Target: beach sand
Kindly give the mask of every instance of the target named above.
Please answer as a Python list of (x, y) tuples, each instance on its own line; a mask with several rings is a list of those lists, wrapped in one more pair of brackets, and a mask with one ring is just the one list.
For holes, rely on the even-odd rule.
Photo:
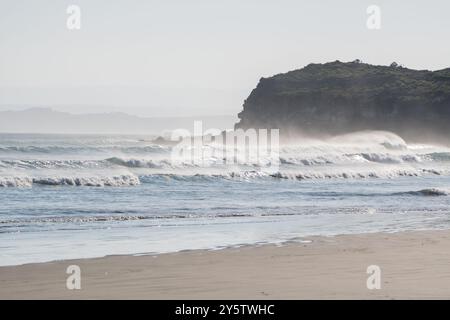
[[(212, 251), (193, 251), (147, 256), (112, 256), (101, 258), (74, 260), (6, 267), (0, 267), (0, 299), (23, 299), (27, 298), (46, 299), (334, 299), (383, 299), (450, 298), (450, 231), (425, 231), (387, 234), (346, 235), (333, 237), (309, 237), (310, 243), (291, 243), (281, 246), (268, 245), (243, 247)], [(78, 265), (81, 269), (81, 290), (67, 290), (66, 285), (66, 268), (70, 265)], [(369, 265), (378, 265), (381, 269), (381, 289), (369, 290), (365, 284), (370, 275), (366, 272)]]

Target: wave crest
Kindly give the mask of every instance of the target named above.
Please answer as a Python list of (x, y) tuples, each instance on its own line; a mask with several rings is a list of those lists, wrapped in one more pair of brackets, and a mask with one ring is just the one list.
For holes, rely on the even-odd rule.
[(135, 186), (140, 184), (139, 178), (133, 175), (118, 175), (114, 176), (107, 176), (63, 177), (58, 176), (52, 177), (0, 177), (0, 187), (32, 187), (33, 185), (52, 186), (80, 186), (103, 187)]
[(405, 194), (413, 195), (426, 196), (446, 196), (450, 195), (450, 190), (447, 190), (435, 188), (426, 188), (428, 189), (423, 189), (418, 191), (414, 191), (406, 192)]

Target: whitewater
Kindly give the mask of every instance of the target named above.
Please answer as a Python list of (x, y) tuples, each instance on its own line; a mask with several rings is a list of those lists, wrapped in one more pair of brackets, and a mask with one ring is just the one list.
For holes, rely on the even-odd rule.
[[(316, 235), (330, 236), (339, 234), (439, 229), (450, 228), (450, 148), (441, 145), (408, 143), (391, 132), (357, 132), (336, 137), (319, 139), (301, 138), (280, 143), (279, 163), (275, 171), (270, 158), (257, 162), (243, 160), (231, 165), (223, 157), (207, 156), (200, 164), (173, 158), (173, 143), (154, 143), (154, 136), (51, 135), (0, 134), (0, 266), (76, 258), (96, 257), (114, 254), (148, 254), (197, 249), (217, 249), (235, 246), (271, 243), (280, 244), (290, 241), (309, 241), (308, 237)], [(201, 147), (214, 151), (222, 146), (212, 143)]]

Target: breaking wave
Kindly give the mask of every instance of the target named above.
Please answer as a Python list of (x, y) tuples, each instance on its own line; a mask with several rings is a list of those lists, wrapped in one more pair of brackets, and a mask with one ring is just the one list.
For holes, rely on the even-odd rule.
[[(220, 145), (208, 145), (213, 154), (200, 161), (187, 161), (172, 158), (171, 146), (160, 146), (150, 142), (140, 141), (121, 141), (114, 144), (110, 141), (100, 141), (101, 145), (80, 140), (77, 145), (72, 141), (70, 145), (65, 145), (63, 139), (54, 145), (39, 145), (48, 142), (35, 140), (36, 146), (30, 146), (12, 145), (0, 146), (0, 187), (22, 187), (38, 185), (99, 186), (131, 186), (149, 182), (159, 175), (166, 179), (187, 180), (236, 179), (241, 180), (264, 179), (288, 179), (293, 180), (391, 178), (410, 176), (435, 175), (450, 175), (450, 149), (441, 146), (421, 145), (409, 145), (397, 135), (387, 132), (359, 132), (322, 140), (306, 139), (299, 139), (292, 143), (279, 146), (279, 166), (273, 167), (272, 158), (261, 156), (256, 160), (239, 159), (237, 164), (230, 164), (225, 157), (215, 153), (224, 147)], [(129, 145), (129, 143), (141, 143), (141, 145)], [(18, 153), (27, 154), (21, 157)], [(192, 152), (198, 155), (203, 153)]]
[(135, 186), (140, 184), (139, 178), (133, 175), (118, 175), (116, 176), (98, 176), (88, 177), (90, 176), (82, 177), (11, 177), (0, 177), (0, 187), (32, 187), (33, 185), (52, 186), (80, 186), (103, 187)]
[[(419, 169), (421, 170), (409, 169), (388, 169), (384, 168), (383, 170), (368, 170), (364, 171), (352, 170), (339, 171), (339, 170), (322, 171), (272, 172), (257, 170), (248, 170), (224, 172), (200, 173), (157, 173), (137, 175), (131, 174), (126, 174), (107, 176), (45, 176), (41, 177), (15, 176), (0, 177), (0, 187), (32, 187), (33, 185), (50, 186), (83, 186), (106, 187), (136, 186), (142, 183), (157, 183), (172, 180), (183, 182), (210, 182), (219, 180), (252, 181), (260, 179), (293, 180), (299, 181), (304, 180), (339, 179), (365, 179), (409, 177), (417, 177), (427, 175), (435, 175), (450, 174), (449, 172), (440, 172), (435, 170)], [(434, 192), (429, 189), (429, 193)], [(428, 192), (424, 190), (423, 193)]]
[(0, 168), (11, 169), (86, 169), (103, 167), (107, 167), (106, 161), (86, 160), (33, 160), (26, 159), (22, 160), (0, 160)]
[[(116, 166), (128, 168), (158, 168), (160, 169), (182, 167), (199, 167), (199, 165), (186, 161), (173, 161), (169, 158), (149, 159), (139, 158), (111, 157), (103, 160), (37, 160), (33, 159), (11, 160), (0, 160), (0, 168), (25, 169), (77, 169), (110, 168)], [(428, 154), (422, 155), (392, 155), (380, 153), (355, 153), (355, 154), (327, 155), (328, 154), (306, 157), (301, 155), (280, 155), (280, 164), (290, 166), (320, 166), (337, 164), (342, 165), (371, 163), (380, 164), (414, 164), (427, 163), (435, 161), (445, 161), (443, 160), (434, 160)], [(226, 166), (226, 158), (214, 158), (212, 157), (203, 161), (202, 166), (206, 167), (217, 166)], [(242, 165), (254, 166), (256, 163), (241, 161)], [(268, 158), (266, 163), (270, 163)]]
[(139, 176), (142, 183), (149, 183), (159, 179), (169, 179), (181, 181), (209, 181), (217, 179), (238, 180), (270, 179), (289, 180), (300, 180), (343, 179), (393, 178), (404, 177), (416, 177), (424, 175), (440, 175), (443, 173), (434, 170), (430, 171), (425, 169), (418, 170), (396, 169), (395, 170), (363, 171), (336, 171), (294, 172), (273, 172), (275, 173), (260, 171), (235, 171), (223, 173), (217, 173), (203, 174), (199, 173), (193, 174), (184, 174), (162, 173)]
[(112, 157), (105, 160), (109, 163), (129, 168), (164, 168), (171, 167), (172, 165), (169, 159), (157, 161), (155, 160), (135, 159), (131, 158), (132, 159), (126, 159), (118, 157)]

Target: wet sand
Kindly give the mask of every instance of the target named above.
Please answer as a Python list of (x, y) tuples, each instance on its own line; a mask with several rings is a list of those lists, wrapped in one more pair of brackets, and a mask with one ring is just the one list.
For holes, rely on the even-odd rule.
[[(0, 299), (7, 299), (298, 299), (412, 299), (425, 298), (450, 299), (450, 231), (425, 231), (388, 234), (345, 235), (334, 237), (309, 237), (310, 243), (291, 243), (281, 246), (267, 245), (236, 248), (213, 251), (193, 251), (147, 256), (111, 256), (102, 258), (74, 260), (6, 267), (0, 267)], [(69, 265), (78, 265), (81, 269), (81, 290), (67, 290), (66, 285), (66, 270)], [(369, 265), (378, 265), (381, 271), (381, 289), (368, 290), (366, 282), (369, 275), (366, 271)]]

